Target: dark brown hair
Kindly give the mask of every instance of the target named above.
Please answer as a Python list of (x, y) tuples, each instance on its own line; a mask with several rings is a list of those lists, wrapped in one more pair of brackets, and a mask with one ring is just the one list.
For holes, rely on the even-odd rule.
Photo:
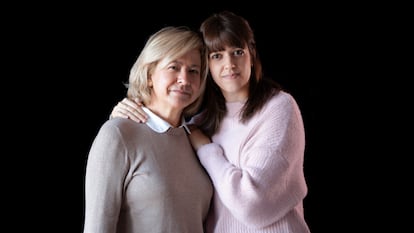
[[(262, 69), (262, 65), (256, 48), (256, 44), (253, 31), (250, 26), (247, 20), (240, 16), (228, 11), (224, 11), (219, 13), (214, 14), (206, 19), (200, 26), (200, 30), (202, 34), (209, 54), (213, 52), (222, 51), (226, 46), (243, 48), (247, 46), (251, 55), (252, 63), (252, 69), (251, 76), (249, 80), (249, 92), (247, 100), (240, 115), (240, 121), (244, 123), (257, 113), (263, 106), (274, 94), (278, 93), (281, 88), (279, 84), (270, 79), (263, 77)], [(207, 135), (212, 136), (218, 129), (221, 121), (227, 112), (226, 105), (226, 101), (220, 89), (209, 73), (203, 105), (204, 109), (204, 115), (202, 120), (200, 126)]]

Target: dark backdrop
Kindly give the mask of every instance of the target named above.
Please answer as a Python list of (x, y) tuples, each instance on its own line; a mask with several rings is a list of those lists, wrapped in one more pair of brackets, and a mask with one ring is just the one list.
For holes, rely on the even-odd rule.
[[(309, 191), (304, 203), (305, 217), (313, 233), (327, 230), (327, 222), (338, 221), (337, 213), (340, 205), (334, 200), (339, 191), (333, 188), (338, 180), (335, 175), (338, 163), (338, 150), (333, 154), (331, 148), (335, 137), (331, 130), (338, 125), (331, 120), (335, 113), (331, 106), (337, 85), (330, 79), (322, 81), (322, 77), (331, 77), (336, 63), (332, 61), (330, 55), (343, 49), (330, 49), (333, 42), (332, 25), (327, 18), (300, 8), (277, 6), (259, 6), (246, 5), (242, 7), (229, 4), (219, 6), (184, 4), (172, 7), (162, 2), (159, 7), (122, 6), (122, 9), (109, 4), (91, 7), (81, 6), (56, 6), (55, 10), (28, 14), (19, 21), (9, 18), (14, 24), (9, 35), (10, 45), (16, 43), (20, 46), (9, 46), (10, 58), (18, 60), (16, 65), (8, 67), (19, 74), (12, 84), (21, 100), (13, 103), (24, 114), (19, 114), (20, 123), (25, 127), (24, 133), (14, 131), (11, 138), (27, 141), (27, 145), (17, 149), (32, 151), (19, 171), (29, 171), (28, 178), (36, 187), (31, 189), (30, 197), (22, 197), (30, 215), (38, 216), (39, 211), (43, 213), (41, 219), (32, 223), (32, 228), (38, 226), (45, 230), (54, 229), (54, 225), (67, 228), (71, 232), (81, 232), (83, 228), (84, 194), (84, 175), (88, 151), (101, 125), (107, 120), (112, 109), (126, 94), (123, 84), (128, 78), (129, 71), (149, 35), (167, 25), (185, 25), (197, 29), (202, 20), (214, 12), (226, 9), (244, 16), (250, 23), (255, 33), (258, 48), (264, 67), (265, 74), (273, 78), (295, 97), (302, 111), (307, 139), (304, 169)], [(22, 187), (12, 181), (10, 185), (17, 189)], [(336, 71), (337, 77), (341, 78), (341, 73)]]

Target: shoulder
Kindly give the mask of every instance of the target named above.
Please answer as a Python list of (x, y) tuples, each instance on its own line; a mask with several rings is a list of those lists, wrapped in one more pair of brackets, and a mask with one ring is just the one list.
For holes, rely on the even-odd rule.
[(142, 123), (137, 123), (129, 119), (119, 118), (115, 118), (106, 121), (101, 127), (97, 135), (95, 140), (97, 145), (103, 145), (103, 147), (108, 147), (106, 146), (114, 147), (117, 145), (121, 145), (126, 148), (131, 148), (142, 141), (146, 140), (146, 139), (151, 131), (147, 125)]
[(294, 118), (296, 119), (301, 117), (301, 112), (297, 103), (293, 96), (289, 93), (285, 91), (280, 91), (268, 100), (268, 101), (264, 106), (260, 114), (259, 113), (259, 118), (270, 120), (271, 118), (275, 121), (279, 121), (284, 119), (286, 120)]
[(124, 127), (133, 125), (138, 123), (135, 122), (129, 119), (121, 118), (122, 117), (118, 117), (111, 119), (108, 120), (103, 124), (109, 127)]
[(129, 132), (134, 131), (138, 128), (144, 126), (145, 126), (145, 124), (137, 123), (129, 119), (120, 118), (118, 117), (119, 118), (114, 118), (106, 121), (102, 126), (100, 130), (102, 132), (100, 133), (120, 134), (125, 134)]
[(267, 104), (265, 105), (267, 110), (268, 109), (281, 110), (293, 110), (297, 105), (296, 101), (293, 96), (289, 93), (285, 91), (280, 91), (271, 98), (269, 100)]
[(102, 128), (108, 129), (121, 128), (125, 128), (129, 126), (133, 123), (133, 121), (128, 119), (118, 117), (106, 121), (102, 126)]

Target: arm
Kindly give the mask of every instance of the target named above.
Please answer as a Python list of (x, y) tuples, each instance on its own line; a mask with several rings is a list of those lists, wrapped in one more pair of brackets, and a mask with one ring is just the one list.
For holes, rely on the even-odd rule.
[(118, 129), (114, 127), (107, 121), (101, 128), (92, 145), (88, 156), (85, 179), (85, 221), (84, 232), (91, 232), (112, 233), (116, 232), (116, 228), (118, 220), (118, 216), (121, 208), (124, 186), (124, 182), (126, 179), (128, 169), (127, 160), (125, 157), (126, 151), (124, 141), (119, 133)]
[(189, 136), (190, 141), (193, 147), (196, 151), (203, 145), (211, 143), (211, 140), (199, 129), (194, 125), (189, 125), (189, 126), (191, 133)]
[(125, 97), (122, 101), (118, 102), (118, 103), (113, 109), (111, 113), (110, 118), (111, 119), (115, 117), (120, 117), (133, 120), (139, 123), (143, 123), (146, 122), (148, 117), (141, 107), (143, 104), (137, 99), (132, 100)]
[[(264, 111), (254, 117), (246, 126), (242, 125), (237, 126), (233, 125), (222, 125), (226, 130), (216, 134), (213, 138), (214, 142), (200, 147), (197, 152), (202, 164), (212, 179), (215, 188), (222, 202), (233, 215), (242, 222), (252, 227), (260, 228), (271, 224), (286, 216), (290, 211), (295, 210), (300, 214), (302, 210), (302, 202), (307, 192), (307, 189), (303, 174), (303, 161), (305, 141), (304, 136), (304, 130), (300, 113), (293, 99), (285, 95), (267, 104)], [(246, 131), (246, 135), (238, 136), (237, 132), (241, 134)], [(241, 142), (236, 144), (228, 141)]]

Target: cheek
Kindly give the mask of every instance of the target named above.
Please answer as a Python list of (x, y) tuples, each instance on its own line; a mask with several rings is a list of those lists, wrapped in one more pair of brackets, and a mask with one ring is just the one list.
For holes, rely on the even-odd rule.
[(219, 70), (218, 66), (209, 66), (209, 70), (210, 74), (213, 78), (219, 76)]
[(199, 78), (198, 78), (194, 80), (193, 83), (196, 88), (200, 88), (201, 83), (201, 79)]
[(245, 72), (244, 70), (245, 75), (247, 78), (248, 80), (250, 78), (251, 74), (252, 71), (251, 66), (245, 66)]
[(158, 79), (160, 80), (153, 81), (153, 89), (156, 93), (161, 94), (161, 93), (165, 93), (168, 88), (171, 84), (167, 80), (163, 79)]

